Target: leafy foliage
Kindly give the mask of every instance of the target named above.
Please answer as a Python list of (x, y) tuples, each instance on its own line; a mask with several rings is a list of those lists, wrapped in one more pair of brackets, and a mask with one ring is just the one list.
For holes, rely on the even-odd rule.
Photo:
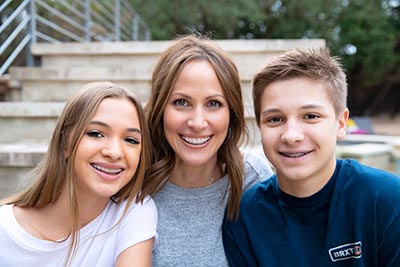
[(246, 39), (261, 38), (324, 38), (334, 54), (340, 56), (348, 73), (349, 81), (349, 105), (353, 113), (360, 114), (368, 110), (368, 101), (382, 94), (380, 88), (385, 87), (387, 92), (397, 90), (399, 96), (400, 71), (396, 71), (400, 68), (400, 0), (332, 0), (328, 1), (316, 0), (226, 0), (222, 1), (208, 0), (191, 1), (187, 0), (164, 1), (160, 0), (130, 0), (151, 28), (153, 39), (172, 39), (177, 35), (190, 31), (211, 32), (213, 37), (217, 39), (236, 38)]

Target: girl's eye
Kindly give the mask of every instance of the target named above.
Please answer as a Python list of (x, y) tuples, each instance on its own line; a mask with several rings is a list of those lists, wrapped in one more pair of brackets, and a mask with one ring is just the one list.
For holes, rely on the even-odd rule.
[(208, 105), (210, 108), (218, 108), (223, 105), (218, 101), (214, 100), (213, 100), (209, 102)]
[(105, 136), (100, 132), (95, 130), (90, 130), (92, 131), (89, 131), (85, 134), (88, 136), (94, 138), (100, 138)]
[(176, 106), (180, 106), (185, 107), (189, 105), (187, 101), (183, 99), (177, 99), (172, 103)]
[(272, 118), (268, 118), (267, 121), (269, 123), (278, 123), (283, 121), (282, 118), (278, 117), (270, 117)]
[(124, 139), (125, 141), (131, 144), (135, 145), (140, 144), (140, 141), (137, 139), (132, 137), (128, 137)]

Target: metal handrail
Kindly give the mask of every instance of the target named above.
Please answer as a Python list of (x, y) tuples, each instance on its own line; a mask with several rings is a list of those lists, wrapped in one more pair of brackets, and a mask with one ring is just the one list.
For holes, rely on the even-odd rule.
[[(87, 0), (4, 0), (0, 7), (0, 75), (4, 74), (17, 58), (21, 58), (21, 61), (25, 61), (27, 66), (32, 66), (34, 61), (30, 49), (31, 45), (38, 42), (48, 42), (52, 43), (71, 42), (116, 41), (145, 40), (150, 40), (151, 36), (149, 28), (132, 6), (128, 0), (101, 0), (97, 1)], [(21, 54), (25, 49), (25, 57)]]

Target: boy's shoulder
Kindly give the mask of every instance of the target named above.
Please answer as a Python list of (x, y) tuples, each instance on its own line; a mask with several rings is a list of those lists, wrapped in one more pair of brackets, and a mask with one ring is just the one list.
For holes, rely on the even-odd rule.
[(400, 177), (397, 176), (387, 171), (380, 169), (368, 166), (357, 161), (352, 159), (345, 159), (341, 161), (341, 168), (339, 176), (341, 191), (344, 188), (351, 188), (355, 190), (360, 193), (369, 194), (387, 198), (395, 197), (400, 195)]
[(352, 159), (344, 159), (342, 160), (338, 160), (338, 162), (341, 162), (341, 169), (340, 176), (346, 176), (350, 175), (355, 178), (362, 179), (366, 181), (368, 180), (373, 183), (380, 184), (389, 182), (395, 183), (395, 184), (400, 182), (400, 177), (397, 176), (385, 170), (365, 165), (356, 160)]
[(248, 203), (253, 203), (254, 201), (258, 201), (263, 198), (267, 196), (269, 196), (269, 194), (275, 195), (275, 190), (277, 190), (277, 179), (275, 174), (274, 173), (271, 177), (265, 180), (254, 185), (244, 192), (241, 201), (245, 206), (247, 202)]

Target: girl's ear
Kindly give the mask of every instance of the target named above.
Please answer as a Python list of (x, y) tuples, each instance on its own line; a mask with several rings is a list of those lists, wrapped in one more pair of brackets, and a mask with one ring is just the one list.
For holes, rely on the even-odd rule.
[(345, 137), (347, 128), (347, 124), (349, 117), (349, 110), (346, 108), (340, 115), (339, 113), (338, 120), (338, 126), (337, 135), (337, 139), (341, 140), (342, 139)]

